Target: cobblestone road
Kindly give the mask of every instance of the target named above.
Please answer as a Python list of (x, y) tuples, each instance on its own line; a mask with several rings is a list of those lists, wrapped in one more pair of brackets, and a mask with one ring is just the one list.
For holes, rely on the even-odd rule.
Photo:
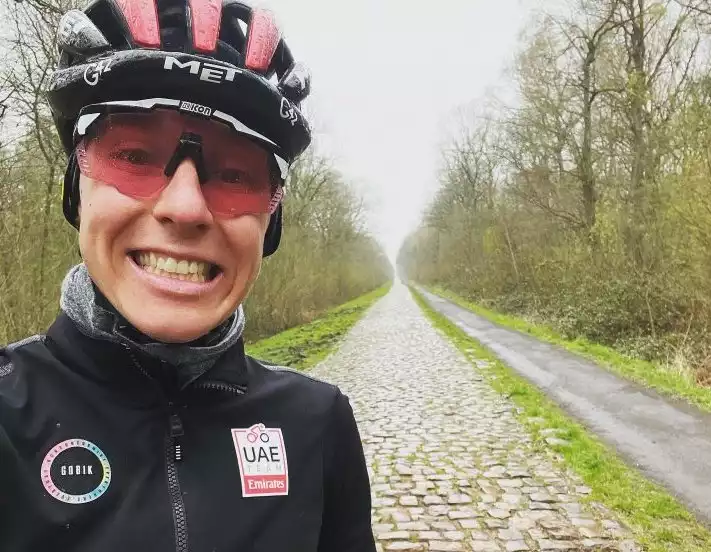
[(338, 352), (311, 371), (313, 375), (338, 384), (353, 404), (366, 451), (373, 490), (373, 526), (380, 551), (452, 551), (507, 552), (557, 550), (590, 550), (631, 552), (640, 550), (628, 533), (605, 508), (581, 502), (590, 491), (574, 476), (556, 465), (553, 453), (535, 453), (525, 428), (516, 420), (514, 404), (494, 392), (467, 360), (429, 324), (405, 286), (399, 283), (353, 329)]

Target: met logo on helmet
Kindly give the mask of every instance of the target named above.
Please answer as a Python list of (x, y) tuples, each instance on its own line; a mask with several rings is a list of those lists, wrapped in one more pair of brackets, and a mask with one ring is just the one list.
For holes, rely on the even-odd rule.
[(235, 74), (243, 72), (241, 70), (223, 65), (195, 60), (190, 60), (183, 63), (176, 58), (171, 56), (166, 56), (164, 64), (164, 70), (171, 70), (177, 69), (188, 70), (190, 74), (198, 76), (200, 80), (213, 83), (230, 82), (234, 81)]

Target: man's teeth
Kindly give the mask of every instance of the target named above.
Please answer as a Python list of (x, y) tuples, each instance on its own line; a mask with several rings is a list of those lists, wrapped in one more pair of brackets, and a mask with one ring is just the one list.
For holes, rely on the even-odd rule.
[(152, 253), (138, 253), (136, 257), (143, 269), (151, 273), (163, 276), (184, 280), (196, 282), (205, 282), (210, 269), (210, 264), (205, 262), (184, 260), (180, 260), (170, 257), (164, 257)]

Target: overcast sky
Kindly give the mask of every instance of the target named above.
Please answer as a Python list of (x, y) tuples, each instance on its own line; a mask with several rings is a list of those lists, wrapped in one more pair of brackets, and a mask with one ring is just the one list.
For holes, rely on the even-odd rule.
[(337, 166), (369, 204), (369, 228), (392, 256), (405, 236), (418, 225), (421, 213), (437, 187), (436, 175), (440, 147), (456, 108), (483, 98), (488, 89), (501, 86), (503, 73), (511, 64), (521, 30), (529, 18), (535, 0), (442, 0), (427, 3), (414, 0), (270, 0), (266, 3), (275, 11), (293, 53), (310, 67), (312, 74), (312, 98), (306, 105), (306, 111), (315, 116), (317, 150), (332, 155)]

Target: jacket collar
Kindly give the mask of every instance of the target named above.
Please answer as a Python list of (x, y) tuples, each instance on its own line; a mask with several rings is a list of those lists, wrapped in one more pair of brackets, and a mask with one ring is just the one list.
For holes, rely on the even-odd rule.
[(183, 389), (211, 369), (220, 357), (241, 338), (245, 322), (243, 309), (241, 304), (235, 313), (221, 326), (209, 332), (207, 336), (189, 343), (171, 344), (158, 342), (142, 334), (132, 326), (101, 293), (91, 278), (85, 264), (81, 263), (70, 270), (63, 280), (60, 299), (60, 308), (74, 323), (80, 332), (91, 338), (103, 341), (112, 341), (134, 352), (140, 351), (156, 359), (159, 366), (167, 365), (174, 368), (167, 373), (175, 378), (177, 388)]
[(166, 395), (171, 395), (185, 388), (208, 384), (218, 387), (233, 387), (246, 390), (248, 383), (248, 371), (242, 336), (219, 357), (211, 368), (186, 385), (179, 385), (176, 376), (176, 368), (149, 355), (141, 349), (122, 343), (88, 336), (81, 332), (73, 320), (62, 311), (47, 331), (47, 345), (57, 358), (73, 371), (100, 384), (112, 386), (130, 392), (135, 388), (146, 388), (147, 378), (151, 378)]

